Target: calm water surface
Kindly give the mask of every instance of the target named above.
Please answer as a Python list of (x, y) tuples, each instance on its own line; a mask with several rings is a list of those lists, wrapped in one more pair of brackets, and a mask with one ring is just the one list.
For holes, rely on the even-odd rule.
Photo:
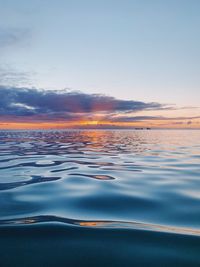
[(0, 131), (0, 266), (49, 266), (112, 266), (200, 266), (200, 131), (195, 130), (109, 131), (97, 131)]

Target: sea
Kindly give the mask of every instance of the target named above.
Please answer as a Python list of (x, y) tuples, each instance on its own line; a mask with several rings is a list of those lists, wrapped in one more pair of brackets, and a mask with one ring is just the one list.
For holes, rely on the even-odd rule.
[(27, 131), (5, 130), (0, 132), (0, 267), (58, 267), (62, 266), (71, 267), (107, 267), (152, 266), (167, 267), (200, 266), (200, 130), (47, 130)]

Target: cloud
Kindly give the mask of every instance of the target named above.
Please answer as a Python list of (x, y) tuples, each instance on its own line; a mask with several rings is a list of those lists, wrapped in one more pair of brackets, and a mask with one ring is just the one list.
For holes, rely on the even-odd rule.
[(12, 122), (37, 123), (44, 122), (56, 124), (60, 122), (65, 123), (72, 122), (78, 125), (80, 121), (88, 123), (88, 122), (97, 120), (100, 128), (107, 122), (112, 123), (113, 127), (119, 125), (124, 125), (131, 123), (143, 122), (148, 125), (155, 122), (155, 125), (166, 122), (166, 125), (184, 125), (182, 124), (191, 125), (194, 120), (200, 119), (200, 116), (177, 117), (153, 116), (138, 116), (133, 114), (142, 111), (147, 111), (169, 109), (174, 109), (174, 107), (152, 102), (148, 103), (140, 101), (130, 100), (121, 100), (110, 96), (98, 94), (89, 94), (78, 91), (62, 90), (45, 90), (33, 88), (25, 88), (11, 87), (0, 85), (0, 121), (5, 126), (6, 123)]
[(0, 48), (8, 47), (20, 43), (25, 40), (30, 36), (30, 31), (28, 29), (14, 28), (0, 28)]
[(5, 87), (6, 85), (13, 86), (19, 86), (25, 84), (31, 85), (32, 83), (33, 78), (35, 74), (34, 72), (16, 71), (18, 70), (14, 69), (8, 65), (6, 64), (1, 64), (0, 67), (0, 81)]
[[(175, 121), (177, 120), (182, 121), (187, 120), (200, 119), (200, 116), (181, 117), (173, 117), (155, 116), (118, 116), (120, 117), (114, 116), (111, 116), (107, 117), (108, 120), (114, 122), (122, 122), (126, 123), (131, 122), (150, 121)], [(190, 122), (189, 120), (187, 124), (191, 124), (191, 120)]]
[(17, 119), (22, 118), (26, 120), (30, 119), (42, 121), (53, 121), (60, 120), (65, 121), (78, 120), (81, 118), (89, 117), (95, 114), (102, 114), (102, 116), (121, 115), (127, 112), (135, 112), (147, 110), (157, 110), (165, 108), (167, 107), (159, 103), (153, 103), (155, 102), (148, 103), (140, 101), (128, 100), (121, 100), (109, 96), (97, 94), (87, 94), (79, 91), (59, 90), (44, 90), (25, 88), (19, 88), (3, 86), (0, 86), (0, 116), (8, 119), (8, 117)]
[(31, 30), (27, 28), (6, 28), (0, 27), (0, 54), (1, 58), (0, 69), (0, 84), (3, 85), (1, 84), (12, 86), (22, 86), (25, 84), (30, 87), (32, 76), (36, 72), (31, 72), (15, 70), (15, 68), (11, 67), (6, 60), (6, 56), (12, 52), (16, 54), (18, 48), (25, 48), (23, 47), (30, 44), (30, 39), (32, 35), (32, 30)]

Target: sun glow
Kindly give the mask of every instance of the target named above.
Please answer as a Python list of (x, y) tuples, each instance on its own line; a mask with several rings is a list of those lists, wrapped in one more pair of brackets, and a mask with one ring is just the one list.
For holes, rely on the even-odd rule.
[(153, 121), (149, 120), (133, 122), (114, 122), (106, 120), (103, 120), (103, 118), (98, 118), (98, 121), (96, 118), (92, 119), (88, 119), (77, 121), (79, 120), (69, 121), (51, 121), (53, 122), (39, 121), (37, 122), (30, 119), (28, 122), (26, 117), (26, 121), (10, 121), (12, 120), (4, 121), (0, 121), (0, 129), (61, 129), (76, 128), (74, 129), (80, 128), (91, 129), (96, 128), (94, 129), (117, 128), (160, 128), (194, 128), (199, 129), (200, 121), (197, 119), (190, 123), (186, 120), (181, 121), (171, 120), (173, 121), (167, 120), (157, 120)]
[(85, 125), (89, 125), (94, 126), (98, 125), (99, 121), (95, 120), (90, 120), (92, 121), (85, 121), (81, 124)]

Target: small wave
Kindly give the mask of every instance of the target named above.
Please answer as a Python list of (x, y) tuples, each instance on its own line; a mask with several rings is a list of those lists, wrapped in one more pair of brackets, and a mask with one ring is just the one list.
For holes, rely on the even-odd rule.
[(125, 221), (100, 220), (79, 220), (68, 218), (61, 217), (50, 215), (40, 215), (42, 216), (37, 216), (20, 218), (3, 220), (0, 220), (0, 226), (19, 225), (28, 225), (42, 223), (60, 223), (82, 227), (94, 228), (102, 228), (123, 229), (127, 229), (125, 228), (136, 230), (142, 230), (159, 232), (179, 234), (186, 235), (191, 235), (200, 236), (200, 230), (198, 229), (171, 226), (146, 223), (133, 221), (129, 222)]
[(31, 179), (17, 182), (1, 183), (0, 184), (0, 191), (5, 190), (13, 189), (19, 187), (27, 185), (39, 183), (46, 182), (55, 181), (60, 179), (60, 177), (46, 177), (34, 175), (30, 177), (32, 178)]
[(115, 178), (111, 176), (107, 175), (93, 175), (87, 174), (75, 173), (71, 173), (68, 175), (75, 176), (81, 176), (95, 179), (102, 180), (114, 180)]

